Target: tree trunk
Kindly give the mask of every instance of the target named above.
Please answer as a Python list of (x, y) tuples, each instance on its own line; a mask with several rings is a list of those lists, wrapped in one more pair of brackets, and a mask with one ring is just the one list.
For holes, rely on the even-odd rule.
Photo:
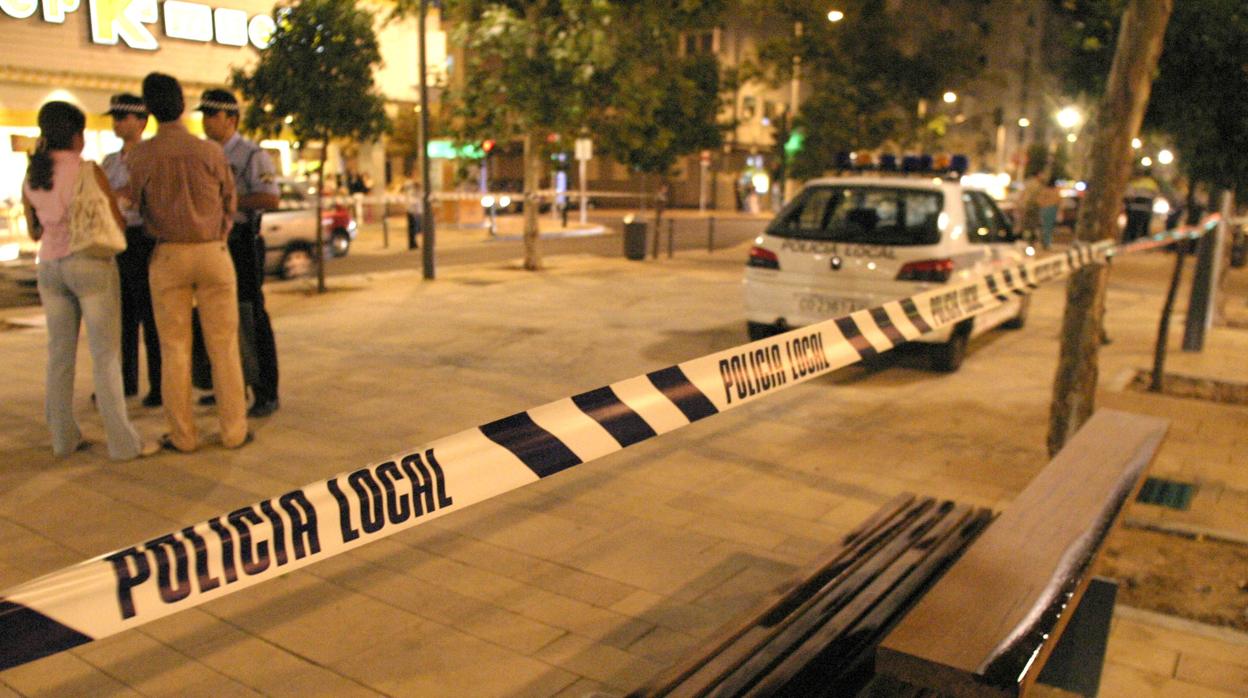
[(526, 270), (541, 270), (541, 259), (538, 247), (539, 235), (539, 217), (540, 199), (538, 193), (540, 182), (541, 160), (539, 156), (539, 137), (530, 130), (524, 137), (523, 165), (524, 175), (524, 231), (523, 236), (524, 258), (523, 265)]
[[(1086, 243), (1116, 236), (1116, 220), (1127, 185), (1132, 160), (1129, 140), (1137, 134), (1146, 107), (1173, 0), (1130, 0), (1122, 17), (1116, 49), (1105, 92), (1099, 108), (1091, 156), (1089, 186), (1078, 216), (1075, 233), (1076, 241)], [(1108, 269), (1099, 263), (1079, 270), (1067, 283), (1067, 298), (1063, 320), (1059, 363), (1054, 383), (1047, 443), (1050, 455), (1054, 455), (1092, 414), (1098, 375), (1098, 354), (1103, 332), (1103, 315)]]
[(328, 146), (328, 136), (321, 139), (323, 144), (318, 169), (318, 177), (316, 213), (315, 222), (315, 245), (314, 256), (317, 274), (317, 293), (324, 293), (326, 289), (324, 267), (324, 235), (322, 222), (324, 190), (324, 173), (326, 157)]

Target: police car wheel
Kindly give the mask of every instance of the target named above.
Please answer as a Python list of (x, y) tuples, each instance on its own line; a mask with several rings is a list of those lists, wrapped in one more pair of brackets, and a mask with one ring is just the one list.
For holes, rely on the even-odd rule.
[(303, 246), (294, 246), (284, 250), (280, 264), (280, 274), (283, 279), (291, 279), (314, 274), (316, 267), (316, 261), (311, 249)]
[(957, 371), (964, 360), (969, 342), (970, 326), (964, 328), (959, 326), (947, 342), (931, 346), (931, 366), (936, 371), (949, 373)]
[(345, 231), (340, 229), (333, 232), (330, 237), (329, 246), (330, 252), (333, 257), (344, 257), (348, 252), (350, 247), (351, 241), (349, 234)]
[(1019, 310), (1016, 316), (1005, 322), (1001, 326), (1006, 329), (1020, 329), (1025, 326), (1029, 310), (1031, 299), (1031, 295), (1022, 297)]
[(781, 329), (775, 324), (753, 322), (747, 322), (747, 331), (750, 341), (765, 339), (780, 333)]

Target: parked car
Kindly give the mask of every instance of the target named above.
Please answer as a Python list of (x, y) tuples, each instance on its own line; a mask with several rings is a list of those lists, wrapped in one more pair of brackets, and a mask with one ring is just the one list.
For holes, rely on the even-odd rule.
[[(315, 246), (316, 233), (314, 226), (316, 202), (316, 185), (296, 180), (280, 180), (280, 205), (277, 210), (267, 211), (261, 216), (260, 229), (266, 242), (265, 272), (288, 278), (309, 275), (316, 271)], [(357, 226), (349, 207), (341, 203), (327, 202), (323, 206), (321, 221), (326, 257), (341, 257), (346, 255), (357, 235)]]
[[(790, 328), (813, 324), (912, 295), (946, 283), (984, 274), (1020, 263), (1035, 252), (1018, 235), (987, 193), (929, 175), (925, 177), (889, 176), (840, 177), (810, 181), (772, 221), (750, 251), (745, 276), (745, 305), (749, 337), (756, 340)], [(970, 338), (999, 325), (1021, 328), (1027, 316), (1029, 297), (1013, 297), (999, 307), (958, 324), (928, 333), (917, 341), (931, 345), (932, 366), (939, 371), (954, 371), (961, 365)]]

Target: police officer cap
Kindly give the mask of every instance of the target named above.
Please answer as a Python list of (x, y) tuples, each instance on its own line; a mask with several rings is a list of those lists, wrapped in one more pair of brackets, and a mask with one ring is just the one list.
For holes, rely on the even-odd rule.
[(222, 89), (208, 89), (203, 92), (200, 103), (196, 108), (197, 111), (203, 111), (207, 110), (234, 113), (239, 113), (239, 105), (237, 99), (230, 91)]
[(145, 117), (149, 114), (142, 97), (127, 93), (114, 94), (110, 99), (109, 108), (104, 114), (115, 117), (122, 116), (128, 114), (134, 114)]

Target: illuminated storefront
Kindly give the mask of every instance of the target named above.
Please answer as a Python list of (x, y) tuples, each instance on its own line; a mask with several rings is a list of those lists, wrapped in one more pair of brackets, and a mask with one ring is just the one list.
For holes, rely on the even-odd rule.
[[(36, 117), (39, 106), (53, 99), (75, 103), (88, 114), (85, 157), (97, 160), (120, 147), (105, 113), (110, 95), (124, 91), (138, 93), (143, 76), (154, 70), (174, 75), (184, 84), (189, 110), (203, 88), (225, 86), (231, 69), (251, 66), (273, 30), (273, 0), (213, 0), (207, 3), (182, 0), (0, 0), (0, 227), (10, 218), (6, 209), (17, 203), (29, 153), (37, 136)], [(389, 101), (417, 103), (416, 21), (382, 23), (391, 6), (374, 7), (385, 65), (376, 72), (378, 87)], [(429, 24), (430, 65), (435, 73), (445, 65), (445, 37), (434, 17)], [(290, 143), (266, 143), (284, 173), (298, 171)], [(384, 170), (381, 144), (360, 144), (357, 149), (366, 169)], [(188, 112), (186, 119), (191, 131), (200, 132), (198, 113)]]

